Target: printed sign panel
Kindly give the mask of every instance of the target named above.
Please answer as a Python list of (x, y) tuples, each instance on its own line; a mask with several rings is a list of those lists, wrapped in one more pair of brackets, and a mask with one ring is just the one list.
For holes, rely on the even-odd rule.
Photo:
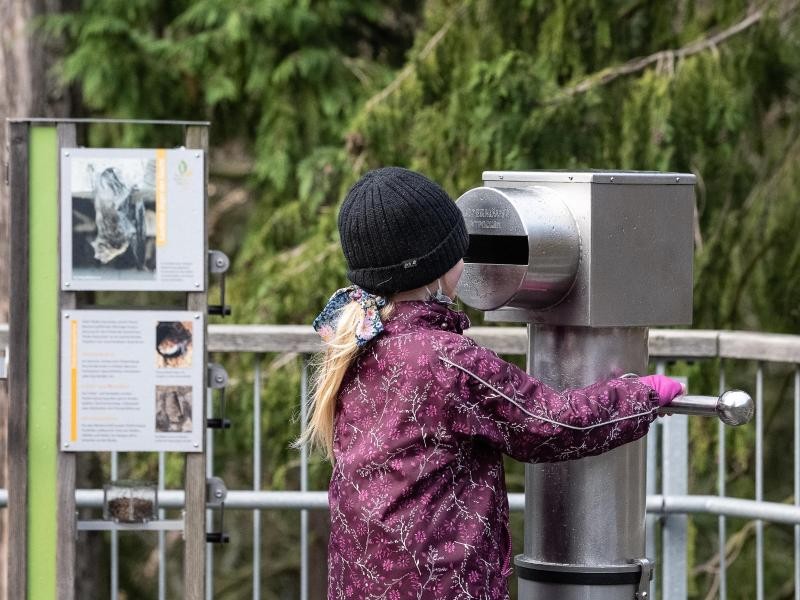
[(65, 451), (160, 451), (201, 452), (205, 421), (204, 412), (206, 367), (203, 363), (204, 321), (202, 313), (188, 311), (63, 310), (61, 314), (61, 449)]
[(206, 268), (205, 245), (204, 153), (200, 150), (64, 148), (60, 156), (61, 192), (61, 290), (135, 290), (200, 291), (204, 289)]

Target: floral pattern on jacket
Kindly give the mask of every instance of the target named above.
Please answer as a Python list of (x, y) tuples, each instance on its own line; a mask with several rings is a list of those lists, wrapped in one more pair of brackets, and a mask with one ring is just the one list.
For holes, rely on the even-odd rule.
[(645, 435), (658, 407), (655, 391), (634, 379), (614, 380), (559, 393), (461, 334), (469, 324), (465, 315), (433, 302), (401, 302), (385, 325), (385, 332), (369, 344), (349, 368), (339, 393), (334, 432), (335, 465), (330, 485), (329, 599), (390, 600), (413, 599), (508, 599), (506, 578), (513, 572), (502, 453), (527, 462), (562, 461), (601, 453)]

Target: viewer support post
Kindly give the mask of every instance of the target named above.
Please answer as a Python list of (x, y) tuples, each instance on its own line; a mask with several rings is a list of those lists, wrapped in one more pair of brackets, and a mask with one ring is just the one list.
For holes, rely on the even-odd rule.
[[(466, 220), (470, 241), (458, 296), (469, 306), (487, 311), (488, 320), (528, 322), (528, 372), (555, 389), (580, 387), (628, 373), (646, 374), (648, 362), (648, 326), (690, 324), (692, 312), (692, 286), (694, 175), (676, 173), (626, 172), (488, 172), (483, 173), (484, 186), (467, 191), (456, 201)], [(516, 557), (520, 600), (646, 600), (653, 566), (645, 556), (645, 516), (646, 438), (601, 455), (558, 463), (526, 465), (524, 553)], [(720, 416), (727, 424), (738, 425), (752, 418), (752, 400), (742, 392), (720, 399), (700, 396), (675, 405), (671, 411)]]

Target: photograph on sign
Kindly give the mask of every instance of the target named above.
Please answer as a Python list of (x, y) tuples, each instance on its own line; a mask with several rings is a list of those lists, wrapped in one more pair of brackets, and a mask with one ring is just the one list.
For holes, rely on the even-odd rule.
[(110, 271), (122, 279), (154, 279), (156, 267), (155, 220), (155, 160), (74, 158), (71, 163), (72, 238), (73, 242), (72, 265), (74, 278), (102, 277)]
[[(163, 451), (192, 452), (201, 451), (205, 380), (202, 362), (196, 356), (202, 356), (204, 324), (202, 314), (186, 311), (67, 310), (62, 312), (61, 364), (61, 448), (66, 451)], [(193, 357), (195, 347), (200, 354)]]
[(156, 403), (157, 408), (155, 426), (157, 432), (192, 432), (192, 386), (156, 386)]
[(184, 322), (176, 321), (158, 322), (156, 330), (156, 367), (161, 368), (185, 368), (191, 366), (193, 345), (192, 338), (193, 323), (189, 321)]
[(196, 291), (203, 287), (205, 262), (204, 193), (205, 178), (202, 152), (195, 150), (135, 149), (71, 149), (61, 151), (61, 242), (62, 290), (155, 290)]

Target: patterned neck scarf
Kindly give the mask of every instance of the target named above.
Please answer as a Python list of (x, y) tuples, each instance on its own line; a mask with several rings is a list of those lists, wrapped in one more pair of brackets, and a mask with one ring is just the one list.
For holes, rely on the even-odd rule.
[(356, 329), (355, 336), (357, 346), (362, 347), (382, 332), (384, 327), (380, 317), (380, 309), (387, 304), (386, 298), (371, 294), (357, 286), (351, 286), (336, 291), (321, 312), (314, 320), (312, 325), (326, 343), (331, 341), (335, 333), (338, 320), (342, 309), (351, 302), (358, 302), (363, 312), (363, 318)]

